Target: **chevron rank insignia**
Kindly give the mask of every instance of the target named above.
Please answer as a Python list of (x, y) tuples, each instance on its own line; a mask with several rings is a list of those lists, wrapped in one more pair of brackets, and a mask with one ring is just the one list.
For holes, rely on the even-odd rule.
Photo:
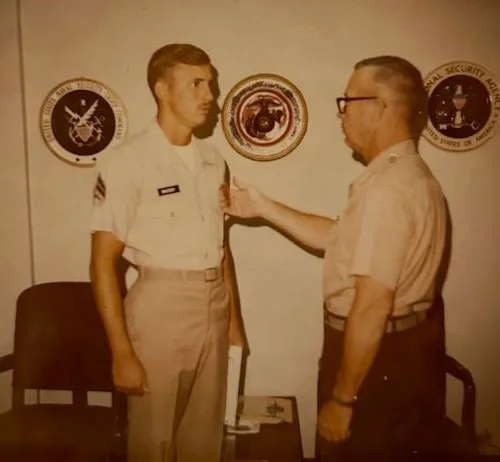
[(94, 189), (94, 204), (98, 205), (104, 202), (106, 195), (106, 186), (104, 181), (101, 175), (99, 173)]

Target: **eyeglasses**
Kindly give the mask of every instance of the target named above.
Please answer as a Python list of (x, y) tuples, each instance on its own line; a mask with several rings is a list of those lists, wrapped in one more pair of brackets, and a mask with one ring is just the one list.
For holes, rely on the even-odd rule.
[(378, 97), (372, 96), (367, 96), (365, 97), (340, 97), (336, 98), (337, 106), (338, 106), (338, 110), (340, 114), (344, 114), (346, 110), (347, 104), (348, 103), (352, 101), (372, 100), (377, 99), (378, 99)]

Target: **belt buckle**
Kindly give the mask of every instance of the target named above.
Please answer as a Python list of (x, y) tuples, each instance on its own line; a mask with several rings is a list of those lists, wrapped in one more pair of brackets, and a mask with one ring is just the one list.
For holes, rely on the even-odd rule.
[(210, 282), (216, 280), (217, 278), (217, 274), (218, 272), (216, 267), (212, 267), (204, 270), (204, 278), (206, 282)]

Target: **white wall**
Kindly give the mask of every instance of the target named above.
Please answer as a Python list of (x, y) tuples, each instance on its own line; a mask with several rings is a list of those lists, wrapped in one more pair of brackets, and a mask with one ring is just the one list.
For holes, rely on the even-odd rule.
[[(80, 75), (101, 81), (117, 92), (128, 110), (130, 133), (139, 130), (152, 119), (154, 106), (145, 81), (145, 67), (152, 51), (167, 42), (184, 41), (201, 45), (211, 56), (220, 74), (221, 103), (235, 82), (253, 73), (274, 72), (289, 78), (301, 89), (308, 105), (309, 129), (301, 145), (285, 158), (269, 163), (253, 162), (232, 151), (218, 126), (212, 140), (223, 152), (233, 173), (261, 187), (265, 192), (296, 207), (335, 216), (345, 204), (348, 184), (362, 171), (343, 144), (336, 117), (335, 97), (342, 94), (354, 61), (371, 55), (396, 53), (413, 61), (425, 73), (450, 60), (468, 60), (481, 64), (500, 79), (500, 4), (494, 0), (421, 0), (417, 9), (415, 2), (396, 0), (220, 0), (78, 1), (65, 0), (23, 0), (22, 5), (23, 48), (25, 59), (27, 132), (34, 252), (34, 273), (37, 282), (61, 279), (86, 279), (89, 251), (88, 228), (93, 171), (65, 165), (45, 148), (38, 126), (38, 114), (45, 95), (58, 83)], [(299, 249), (268, 228), (251, 229), (235, 225), (232, 238), (244, 316), (251, 347), (246, 384), (246, 394), (292, 394), (298, 397), (306, 457), (312, 455), (316, 400), (316, 366), (321, 346), (321, 261)], [(496, 204), (496, 175), (500, 168), (500, 134), (479, 149), (466, 153), (445, 153), (422, 141), (422, 153), (443, 185), (452, 212), (454, 232), (452, 261), (444, 294), (447, 305), (447, 331), (450, 352), (472, 370), (478, 386), (478, 430), (488, 428), (500, 441), (500, 406), (494, 394), (500, 387), (498, 368), (500, 346), (495, 329), (499, 320), (500, 295), (495, 291), (500, 259), (494, 247), (500, 234), (500, 219)], [(3, 111), (0, 206), (11, 219), (0, 244), (8, 277), (2, 279), (1, 344), (8, 344), (12, 329), (14, 295), (29, 282), (28, 235), (17, 46), (14, 1), (1, 2), (2, 63), (9, 72), (1, 75), (15, 91), (7, 93), (2, 85), (2, 106), (9, 105), (10, 111)], [(454, 383), (450, 384), (449, 406), (451, 415), (458, 416), (459, 394)]]
[[(1, 259), (0, 279), (0, 355), (6, 354), (12, 351), (14, 315), (16, 298), (21, 290), (31, 282), (30, 264), (29, 225), (27, 190), (27, 181), (23, 130), (20, 65), (16, 5), (14, 0), (3, 0), (0, 4), (0, 144), (0, 252)], [(10, 407), (10, 388), (11, 372), (0, 374), (0, 413)]]

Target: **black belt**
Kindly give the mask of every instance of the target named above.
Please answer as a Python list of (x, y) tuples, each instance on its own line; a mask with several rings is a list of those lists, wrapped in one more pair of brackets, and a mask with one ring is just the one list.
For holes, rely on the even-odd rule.
[[(428, 316), (428, 311), (420, 311), (406, 315), (391, 317), (388, 318), (386, 328), (386, 333), (401, 332), (416, 326), (426, 320)], [(337, 330), (344, 331), (347, 320), (346, 317), (339, 316), (329, 312), (325, 308), (324, 318), (327, 325), (332, 328)]]

